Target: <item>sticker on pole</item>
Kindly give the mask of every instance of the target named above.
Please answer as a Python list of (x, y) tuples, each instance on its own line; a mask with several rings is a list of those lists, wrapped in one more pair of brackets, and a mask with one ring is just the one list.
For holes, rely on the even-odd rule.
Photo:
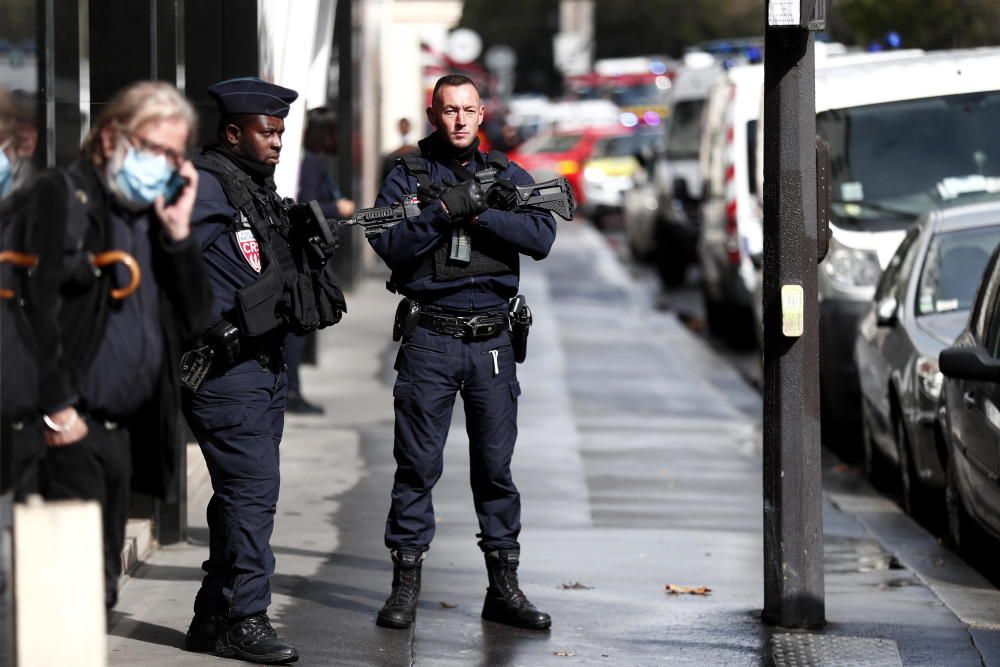
[(260, 273), (262, 269), (259, 245), (251, 230), (238, 230), (236, 233), (237, 244), (245, 259), (254, 271)]
[(804, 330), (804, 291), (801, 285), (790, 284), (781, 286), (782, 334), (787, 337), (802, 337)]
[(768, 4), (768, 26), (773, 27), (798, 27), (801, 23), (801, 0), (771, 0)]

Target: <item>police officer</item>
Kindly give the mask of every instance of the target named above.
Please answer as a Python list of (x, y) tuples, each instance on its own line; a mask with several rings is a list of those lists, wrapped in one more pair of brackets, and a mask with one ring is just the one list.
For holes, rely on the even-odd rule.
[(517, 400), (520, 393), (508, 325), (508, 301), (518, 293), (520, 254), (539, 260), (547, 256), (556, 235), (556, 222), (548, 212), (512, 212), (488, 207), (472, 173), (492, 167), (499, 181), (519, 186), (534, 183), (528, 173), (501, 154), (479, 152), (477, 132), (485, 111), (475, 84), (466, 76), (450, 75), (437, 80), (427, 117), (436, 131), (418, 143), (422, 155), (403, 158), (385, 179), (376, 204), (385, 206), (418, 192), (424, 205), (420, 214), (388, 229), (371, 243), (392, 271), (390, 286), (421, 307), (403, 339), (396, 363), (394, 456), (397, 464), (385, 534), (394, 565), (392, 592), (377, 616), (378, 626), (408, 628), (414, 621), (420, 585), (421, 563), (435, 533), (431, 491), (442, 473), (443, 452), (457, 392), (464, 400), (470, 444), (471, 484), (479, 525), (479, 547), (484, 552), (489, 584), (481, 616), (486, 619), (523, 628), (547, 629), (551, 618), (528, 601), (518, 585), (520, 498), (509, 469), (516, 437)]
[(283, 428), (287, 389), (281, 345), (288, 332), (304, 333), (335, 322), (345, 308), (342, 296), (326, 272), (305, 274), (288, 242), (290, 230), (287, 208), (276, 194), (272, 176), (280, 158), (284, 120), (297, 92), (249, 76), (220, 82), (207, 89), (222, 113), (216, 142), (194, 158), (200, 178), (193, 217), (194, 231), (202, 248), (216, 302), (213, 323), (204, 334), (203, 341), (215, 354), (207, 377), (185, 394), (185, 414), (207, 460), (214, 493), (208, 506), (210, 551), (186, 641), (189, 650), (206, 651), (258, 663), (279, 664), (297, 661), (297, 650), (277, 636), (266, 615), (275, 560), (269, 544), (279, 490), (279, 445)]

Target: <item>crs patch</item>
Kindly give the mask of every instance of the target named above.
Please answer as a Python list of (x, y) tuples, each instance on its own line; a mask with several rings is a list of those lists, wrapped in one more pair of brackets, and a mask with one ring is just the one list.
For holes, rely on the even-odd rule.
[(243, 256), (250, 266), (259, 274), (262, 268), (259, 243), (255, 238), (252, 231), (248, 229), (235, 231), (235, 236), (237, 244)]

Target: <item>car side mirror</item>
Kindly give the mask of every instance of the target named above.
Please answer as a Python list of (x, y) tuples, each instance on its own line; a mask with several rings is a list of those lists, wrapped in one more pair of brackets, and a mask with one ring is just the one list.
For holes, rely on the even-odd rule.
[(898, 303), (896, 299), (890, 296), (883, 299), (876, 304), (876, 324), (880, 327), (891, 327), (896, 325), (898, 321)]
[(942, 374), (949, 378), (995, 382), (1000, 382), (1000, 361), (992, 357), (983, 347), (977, 346), (973, 347), (953, 347), (943, 350), (939, 357), (939, 367)]

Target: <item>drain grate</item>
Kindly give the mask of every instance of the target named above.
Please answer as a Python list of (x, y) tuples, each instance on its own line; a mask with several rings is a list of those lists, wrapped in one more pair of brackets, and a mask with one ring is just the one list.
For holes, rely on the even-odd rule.
[(774, 667), (903, 667), (896, 643), (892, 640), (812, 634), (796, 634), (789, 633), (773, 635), (770, 641), (770, 664)]

